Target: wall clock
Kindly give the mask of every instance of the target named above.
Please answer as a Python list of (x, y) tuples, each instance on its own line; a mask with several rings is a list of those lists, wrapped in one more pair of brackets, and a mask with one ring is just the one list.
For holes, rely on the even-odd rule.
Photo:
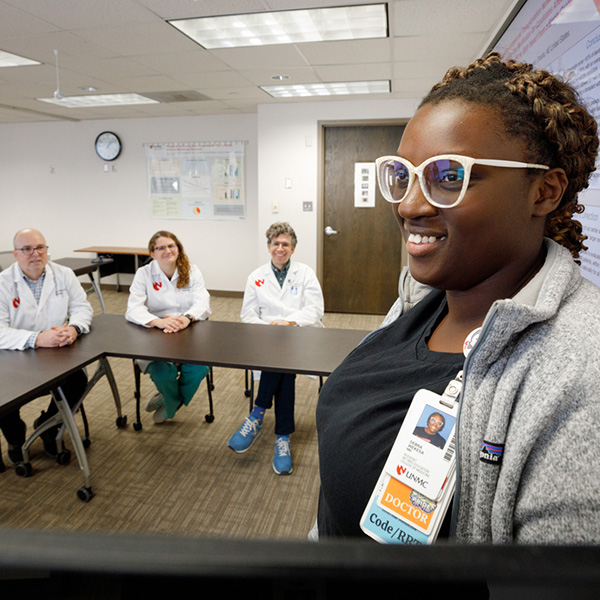
[(109, 161), (115, 160), (120, 154), (122, 147), (119, 137), (114, 133), (106, 130), (98, 135), (95, 141), (95, 148), (98, 155), (102, 160)]

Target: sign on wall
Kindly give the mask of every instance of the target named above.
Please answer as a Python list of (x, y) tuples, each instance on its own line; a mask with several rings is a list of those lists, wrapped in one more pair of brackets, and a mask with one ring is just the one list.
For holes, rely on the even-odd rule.
[(149, 216), (154, 218), (171, 219), (245, 219), (244, 167), (244, 141), (226, 141), (224, 142), (168, 142), (144, 144), (147, 162), (149, 203)]
[(354, 207), (375, 207), (375, 187), (376, 183), (375, 172), (375, 163), (355, 163), (354, 180)]

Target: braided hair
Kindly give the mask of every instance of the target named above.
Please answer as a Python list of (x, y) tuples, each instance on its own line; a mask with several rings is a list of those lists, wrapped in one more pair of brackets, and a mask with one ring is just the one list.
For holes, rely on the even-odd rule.
[(493, 52), (465, 67), (454, 67), (448, 70), (442, 81), (436, 84), (422, 101), (420, 106), (456, 99), (489, 106), (498, 112), (502, 119), (507, 133), (524, 141), (528, 162), (563, 168), (568, 179), (568, 185), (558, 207), (546, 218), (545, 235), (567, 248), (579, 264), (579, 253), (587, 249), (580, 221), (573, 219), (573, 215), (584, 211), (584, 206), (577, 202), (578, 193), (588, 187), (590, 175), (594, 171), (599, 142), (596, 122), (581, 102), (575, 89), (568, 83), (544, 70), (534, 69), (532, 65), (509, 60), (503, 61), (498, 53)]
[(154, 252), (157, 239), (161, 237), (172, 239), (178, 247), (178, 254), (176, 262), (179, 278), (178, 276), (177, 287), (180, 288), (186, 287), (189, 283), (190, 273), (190, 262), (183, 248), (183, 245), (175, 235), (169, 231), (161, 230), (154, 234), (149, 241), (148, 245), (148, 249), (150, 253)]

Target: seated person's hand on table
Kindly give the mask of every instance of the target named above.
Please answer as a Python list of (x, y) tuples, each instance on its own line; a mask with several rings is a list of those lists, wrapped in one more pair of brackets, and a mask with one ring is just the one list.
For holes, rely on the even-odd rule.
[(292, 321), (278, 320), (274, 320), (269, 323), (271, 325), (294, 326), (298, 323)]
[(47, 348), (56, 347), (62, 347), (70, 345), (77, 339), (78, 335), (76, 330), (74, 327), (66, 325), (52, 327), (48, 330), (40, 332), (36, 341), (36, 347), (43, 347)]
[(148, 325), (162, 329), (164, 333), (176, 333), (186, 328), (191, 322), (188, 318), (182, 315), (166, 315), (162, 318), (158, 318), (151, 321)]

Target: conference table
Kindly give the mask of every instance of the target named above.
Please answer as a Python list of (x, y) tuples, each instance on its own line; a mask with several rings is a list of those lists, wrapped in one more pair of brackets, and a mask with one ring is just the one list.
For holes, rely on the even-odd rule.
[(53, 262), (67, 267), (73, 270), (76, 276), (87, 275), (91, 282), (92, 288), (86, 292), (89, 294), (95, 292), (98, 298), (102, 312), (105, 313), (105, 306), (100, 287), (100, 281), (97, 282), (93, 275), (95, 271), (99, 271), (99, 281), (101, 277), (99, 269), (100, 266), (112, 263), (114, 262), (112, 258), (102, 257), (94, 259), (80, 258), (74, 258), (69, 257), (54, 260)]
[[(217, 367), (263, 370), (322, 376), (329, 375), (368, 332), (359, 330), (319, 328), (282, 327), (219, 321), (198, 321), (176, 335), (166, 335), (160, 330), (136, 325), (126, 321), (123, 315), (101, 314), (94, 317), (90, 333), (79, 338), (73, 345), (63, 348), (41, 349), (18, 351), (0, 350), (0, 374), (3, 384), (0, 388), (0, 414), (17, 408), (43, 393), (51, 391), (70, 436), (84, 476), (84, 485), (77, 491), (78, 499), (87, 502), (94, 496), (84, 447), (68, 404), (62, 400), (60, 381), (66, 376), (94, 363), (98, 363), (85, 394), (105, 375), (110, 383), (117, 414), (116, 423), (119, 428), (127, 426), (127, 417), (121, 413), (121, 401), (108, 358), (113, 357), (147, 360), (193, 363)], [(31, 473), (30, 468), (17, 473), (26, 476)]]
[(134, 272), (140, 267), (140, 256), (146, 261), (150, 254), (147, 248), (139, 247), (108, 246), (102, 245), (96, 245), (74, 250), (76, 252), (95, 253), (98, 258), (105, 257), (109, 257), (116, 262), (117, 291), (121, 291), (119, 275), (119, 257), (123, 256), (124, 257), (133, 256), (134, 260)]

